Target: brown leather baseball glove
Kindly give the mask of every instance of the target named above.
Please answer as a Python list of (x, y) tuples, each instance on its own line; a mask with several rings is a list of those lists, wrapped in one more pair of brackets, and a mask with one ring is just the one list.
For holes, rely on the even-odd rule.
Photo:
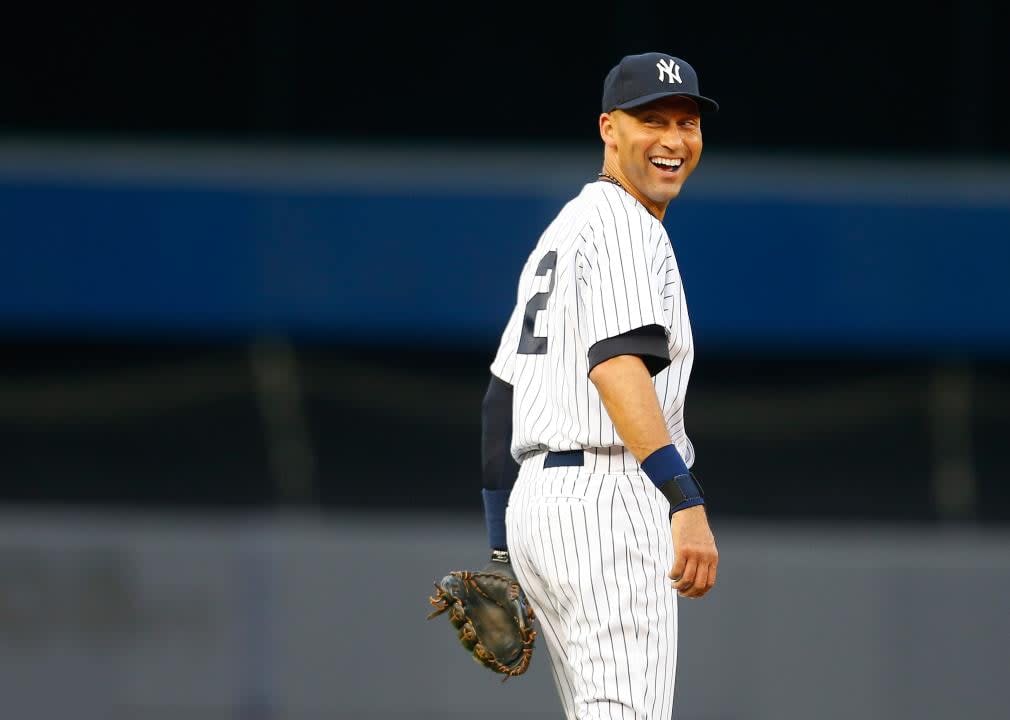
[(504, 674), (503, 682), (510, 677), (524, 673), (529, 666), (537, 633), (532, 626), (534, 614), (509, 564), (493, 561), (482, 571), (454, 571), (435, 584), (436, 593), (428, 601), (437, 609), (427, 616), (430, 619), (448, 611), (450, 621), (457, 630), (461, 642), (477, 662), (496, 672)]

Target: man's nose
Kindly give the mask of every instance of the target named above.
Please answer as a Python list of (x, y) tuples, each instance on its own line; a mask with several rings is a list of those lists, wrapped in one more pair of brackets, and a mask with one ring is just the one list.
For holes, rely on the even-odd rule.
[(665, 131), (661, 139), (661, 143), (666, 147), (672, 149), (678, 149), (683, 143), (679, 127), (676, 123), (672, 123)]

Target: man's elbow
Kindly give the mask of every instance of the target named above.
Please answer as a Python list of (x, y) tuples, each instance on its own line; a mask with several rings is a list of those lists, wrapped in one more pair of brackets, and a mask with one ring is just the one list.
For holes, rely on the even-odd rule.
[(644, 374), (646, 378), (650, 377), (648, 369), (642, 359), (636, 355), (617, 355), (595, 365), (589, 372), (589, 377), (596, 387), (614, 382), (617, 378), (624, 378), (636, 374)]

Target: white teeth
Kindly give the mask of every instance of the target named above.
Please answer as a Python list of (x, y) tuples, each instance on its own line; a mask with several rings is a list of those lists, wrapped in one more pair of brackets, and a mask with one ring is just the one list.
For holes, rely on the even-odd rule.
[(682, 159), (674, 159), (655, 157), (651, 159), (653, 163), (670, 167), (677, 168), (682, 164)]

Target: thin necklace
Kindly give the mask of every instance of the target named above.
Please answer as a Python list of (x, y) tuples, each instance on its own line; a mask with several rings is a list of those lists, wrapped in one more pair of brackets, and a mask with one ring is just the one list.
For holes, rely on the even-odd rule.
[(598, 175), (598, 180), (604, 180), (611, 183), (615, 184), (623, 190), (627, 191), (624, 187), (622, 183), (616, 178), (608, 173), (604, 172), (600, 172)]

